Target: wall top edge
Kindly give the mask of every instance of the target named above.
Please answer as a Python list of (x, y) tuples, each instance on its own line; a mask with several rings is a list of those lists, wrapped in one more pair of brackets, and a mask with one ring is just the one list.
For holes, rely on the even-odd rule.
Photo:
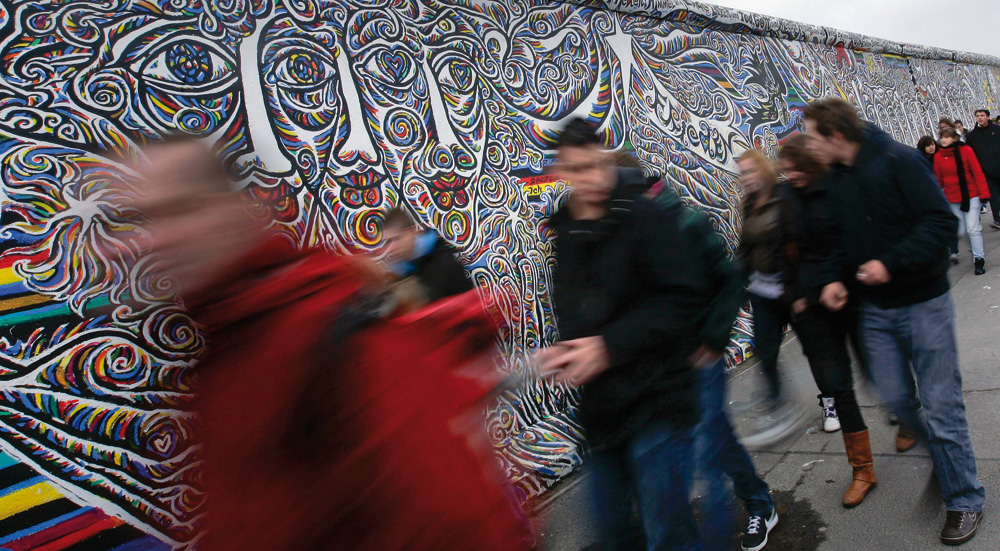
[(874, 53), (1000, 67), (1000, 57), (983, 54), (892, 41), (828, 27), (819, 26), (691, 0), (561, 0), (566, 2), (625, 13), (652, 17), (710, 29), (750, 34), (779, 39), (797, 41)]

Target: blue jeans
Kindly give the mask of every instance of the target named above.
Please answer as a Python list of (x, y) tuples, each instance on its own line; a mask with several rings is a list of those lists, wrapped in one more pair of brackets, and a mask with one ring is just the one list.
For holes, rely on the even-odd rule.
[(967, 422), (955, 336), (953, 304), (949, 292), (935, 299), (902, 308), (884, 309), (869, 303), (862, 303), (860, 321), (862, 340), (872, 377), (883, 398), (893, 406), (901, 421), (907, 424), (920, 439), (928, 443), (936, 475), (940, 484), (942, 497), (948, 510), (982, 512), (986, 491), (977, 478), (977, 467)]
[(689, 492), (692, 475), (693, 436), (691, 427), (679, 427), (664, 421), (650, 422), (623, 444), (613, 449), (595, 451), (590, 459), (588, 468), (591, 473), (596, 524), (601, 541), (600, 550), (632, 550), (634, 545), (630, 540), (629, 522), (632, 496), (638, 500), (648, 551), (702, 551), (702, 547), (696, 521), (691, 508)]
[(707, 505), (704, 524), (705, 550), (722, 550), (731, 548), (732, 523), (728, 513), (728, 493), (724, 475), (732, 479), (735, 495), (743, 501), (748, 514), (768, 517), (774, 506), (767, 483), (758, 475), (751, 458), (736, 438), (725, 409), (726, 389), (725, 362), (721, 360), (702, 372), (700, 401), (703, 417), (695, 429), (695, 448), (701, 470), (708, 484)]
[[(981, 216), (980, 209), (981, 205), (979, 197), (970, 198), (970, 206), (968, 212), (961, 212), (961, 203), (949, 203), (951, 209), (953, 213), (959, 221), (958, 234), (958, 239), (964, 236), (968, 236), (973, 256), (975, 259), (985, 258), (984, 245), (982, 235)], [(954, 252), (957, 252), (957, 245)]]

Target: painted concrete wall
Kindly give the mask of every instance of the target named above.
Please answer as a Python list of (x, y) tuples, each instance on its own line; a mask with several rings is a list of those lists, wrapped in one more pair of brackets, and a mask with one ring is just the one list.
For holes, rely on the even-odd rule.
[[(732, 245), (740, 228), (734, 158), (751, 146), (773, 153), (779, 141), (802, 126), (801, 107), (814, 98), (840, 94), (856, 103), (865, 116), (907, 143), (914, 143), (942, 114), (970, 120), (975, 107), (997, 108), (1000, 73), (994, 58), (889, 43), (695, 3), (669, 0), (565, 3), (519, 0), (367, 0), (352, 2), (316, 0), (102, 0), (98, 1), (0, 0), (0, 182), (3, 198), (0, 294), (0, 549), (61, 549), (84, 540), (95, 549), (165, 549), (196, 544), (202, 506), (197, 425), (189, 413), (203, 333), (172, 300), (172, 287), (136, 249), (141, 231), (115, 205), (134, 192), (128, 172), (112, 161), (167, 133), (184, 132), (216, 144), (253, 199), (255, 212), (295, 243), (347, 250), (379, 250), (382, 213), (399, 202), (456, 246), (499, 323), (508, 369), (519, 369), (524, 355), (558, 334), (549, 296), (550, 234), (544, 223), (566, 186), (540, 174), (549, 161), (554, 133), (569, 115), (587, 116), (598, 123), (609, 146), (634, 150), (648, 172), (659, 172), (711, 217)], [(572, 393), (533, 382), (486, 414), (486, 423), (504, 467), (525, 497), (537, 494), (580, 462), (580, 431), (572, 416)], [(741, 315), (730, 352), (735, 363), (750, 351), (751, 320)]]

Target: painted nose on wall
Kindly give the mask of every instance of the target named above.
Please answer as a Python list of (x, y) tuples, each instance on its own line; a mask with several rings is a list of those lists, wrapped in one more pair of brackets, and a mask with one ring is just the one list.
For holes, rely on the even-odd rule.
[(252, 166), (276, 175), (287, 175), (293, 172), (295, 167), (282, 151), (268, 118), (268, 110), (263, 88), (262, 71), (259, 63), (258, 50), (260, 35), (268, 26), (266, 21), (261, 21), (253, 35), (242, 41), (239, 53), (244, 103), (247, 119), (247, 131), (252, 144), (252, 151), (239, 159), (239, 166)]
[[(359, 94), (354, 80), (350, 82), (340, 82), (341, 89), (343, 93), (348, 115), (347, 119), (348, 131), (344, 145), (337, 150), (338, 159), (344, 164), (354, 163), (359, 161), (377, 165), (381, 161), (380, 151), (373, 141), (369, 132), (367, 122), (362, 109), (362, 99)], [(336, 55), (339, 75), (352, 75), (350, 64), (344, 51), (341, 47)]]

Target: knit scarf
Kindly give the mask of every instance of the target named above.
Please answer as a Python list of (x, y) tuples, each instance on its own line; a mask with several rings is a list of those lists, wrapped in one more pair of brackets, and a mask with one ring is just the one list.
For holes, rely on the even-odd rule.
[(955, 162), (959, 180), (961, 196), (961, 212), (969, 212), (970, 208), (970, 195), (967, 178), (961, 151), (963, 146), (956, 141), (950, 148), (954, 151)]

